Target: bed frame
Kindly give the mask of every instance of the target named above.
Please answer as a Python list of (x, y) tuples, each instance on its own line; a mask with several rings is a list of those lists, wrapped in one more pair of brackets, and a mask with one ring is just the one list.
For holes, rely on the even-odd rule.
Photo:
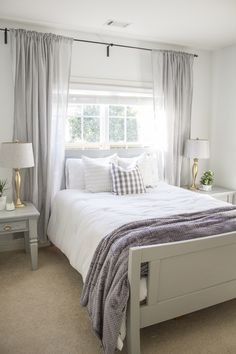
[[(129, 354), (140, 354), (140, 329), (155, 324), (205, 308), (232, 299), (236, 297), (236, 232), (228, 233), (190, 240), (152, 246), (136, 247), (130, 249), (129, 254), (128, 279), (130, 286), (130, 296), (127, 315), (127, 342)], [(129, 157), (137, 155), (145, 151), (151, 153), (150, 149), (138, 148), (132, 148), (130, 149), (102, 150), (66, 150), (66, 158), (78, 158), (82, 155), (93, 157), (104, 157), (116, 151), (120, 156)], [(140, 269), (143, 262), (149, 262), (149, 272), (147, 282), (147, 300), (144, 305), (140, 305)]]
[[(236, 297), (236, 232), (229, 233), (191, 240), (153, 246), (137, 247), (131, 248), (129, 252), (129, 259), (128, 276), (130, 287), (130, 298), (128, 307), (127, 326), (127, 342), (129, 354), (140, 354), (140, 329), (155, 324), (205, 308), (232, 299)], [(143, 262), (149, 262), (149, 272), (147, 282), (148, 286), (147, 301), (145, 305), (140, 305), (139, 295), (140, 289), (140, 267)]]

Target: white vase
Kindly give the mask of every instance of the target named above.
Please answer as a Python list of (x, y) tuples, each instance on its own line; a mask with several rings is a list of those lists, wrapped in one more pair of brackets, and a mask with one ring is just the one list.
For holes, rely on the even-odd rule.
[(201, 184), (200, 186), (200, 190), (202, 190), (208, 192), (212, 190), (212, 185), (205, 185)]
[(1, 198), (0, 196), (0, 210), (4, 210), (6, 206), (6, 201), (7, 197), (6, 196), (2, 196)]

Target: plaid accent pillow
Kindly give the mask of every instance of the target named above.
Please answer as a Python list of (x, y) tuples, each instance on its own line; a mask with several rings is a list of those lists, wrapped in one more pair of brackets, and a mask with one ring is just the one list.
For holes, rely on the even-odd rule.
[(123, 169), (123, 168), (112, 163), (111, 168), (111, 172), (113, 188), (113, 193), (114, 193), (118, 195), (135, 194), (139, 194), (147, 192), (146, 191), (141, 174), (139, 170), (138, 166), (133, 167), (129, 169)]

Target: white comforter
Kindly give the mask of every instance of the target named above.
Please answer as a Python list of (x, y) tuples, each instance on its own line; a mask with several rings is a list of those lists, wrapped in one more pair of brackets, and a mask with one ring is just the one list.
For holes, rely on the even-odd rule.
[(161, 182), (156, 189), (148, 189), (147, 194), (121, 196), (117, 196), (110, 193), (90, 193), (83, 191), (68, 189), (59, 192), (54, 201), (48, 229), (48, 235), (50, 239), (68, 258), (72, 266), (81, 273), (84, 281), (94, 253), (99, 241), (115, 229), (126, 223), (137, 220), (158, 217), (163, 217), (176, 214), (201, 211), (216, 207), (225, 206), (226, 203), (213, 198), (176, 187), (171, 186), (165, 183)]
[[(227, 203), (214, 199), (209, 196), (196, 193), (176, 187), (160, 182), (155, 189), (148, 189), (147, 194), (121, 196), (117, 196), (110, 193), (92, 193), (71, 189), (60, 191), (57, 195), (53, 203), (52, 212), (48, 229), (48, 235), (50, 239), (68, 258), (71, 264), (82, 276), (84, 281), (85, 280), (93, 255), (101, 239), (117, 228), (126, 223), (137, 220), (150, 218), (161, 217), (183, 213), (190, 213), (227, 205)], [(146, 299), (147, 289), (146, 284), (144, 279), (142, 279), (140, 289), (140, 300)], [(125, 335), (125, 323), (121, 329), (121, 337), (118, 341), (118, 348), (122, 349), (122, 340)]]

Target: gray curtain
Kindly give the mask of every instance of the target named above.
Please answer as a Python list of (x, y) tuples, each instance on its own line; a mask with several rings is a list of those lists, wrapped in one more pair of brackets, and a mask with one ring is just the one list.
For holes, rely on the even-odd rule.
[(35, 162), (35, 168), (25, 170), (22, 194), (24, 200), (32, 201), (41, 213), (38, 228), (40, 240), (46, 239), (46, 233), (50, 210), (51, 202), (55, 194), (61, 187), (63, 183), (64, 147), (64, 127), (66, 115), (70, 72), (72, 44), (72, 39), (62, 37), (57, 35), (40, 33), (29, 31), (12, 29), (10, 33), (13, 63), (14, 95), (14, 139), (27, 142), (32, 142)]
[(158, 155), (158, 165), (159, 177), (171, 184), (178, 186), (188, 184), (189, 178), (189, 161), (183, 157), (184, 143), (190, 136), (192, 99), (193, 83), (193, 65), (194, 55), (185, 53), (169, 51), (152, 51), (153, 77), (154, 107), (156, 126), (157, 145)]

